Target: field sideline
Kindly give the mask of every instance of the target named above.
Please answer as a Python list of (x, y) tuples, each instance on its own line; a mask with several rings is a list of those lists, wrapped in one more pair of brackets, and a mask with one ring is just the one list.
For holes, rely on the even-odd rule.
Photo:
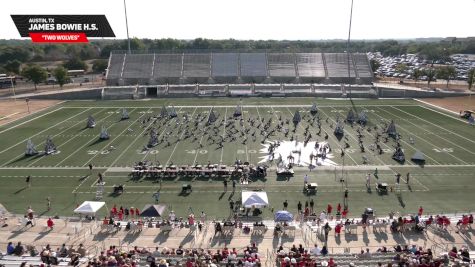
[[(305, 117), (314, 101), (317, 105), (322, 122), (322, 133), (328, 133), (328, 144), (333, 148), (332, 165), (318, 167), (310, 172), (307, 167), (296, 167), (296, 176), (287, 181), (276, 177), (274, 169), (269, 169), (267, 179), (254, 181), (248, 185), (239, 185), (236, 192), (224, 192), (221, 180), (213, 182), (203, 179), (178, 178), (166, 180), (160, 185), (154, 181), (145, 179), (137, 181), (129, 179), (127, 168), (140, 160), (158, 161), (162, 164), (193, 164), (220, 163), (231, 165), (237, 159), (255, 164), (265, 159), (266, 149), (259, 136), (254, 140), (249, 134), (247, 142), (225, 142), (222, 148), (209, 141), (206, 134), (196, 133), (197, 141), (186, 137), (182, 120), (175, 124), (175, 118), (165, 125), (144, 120), (153, 115), (158, 115), (163, 105), (174, 106), (179, 116), (208, 116), (211, 109), (218, 115), (217, 135), (225, 136), (228, 130), (223, 126), (231, 117), (240, 99), (203, 98), (199, 99), (171, 99), (140, 101), (78, 101), (66, 102), (0, 127), (0, 202), (13, 212), (20, 213), (30, 204), (40, 213), (46, 208), (46, 197), (51, 196), (53, 208), (44, 214), (71, 215), (73, 207), (83, 200), (93, 200), (96, 191), (95, 184), (97, 172), (105, 173), (106, 181), (105, 201), (109, 204), (140, 207), (153, 201), (151, 194), (160, 189), (162, 193), (159, 200), (178, 212), (186, 212), (191, 206), (194, 211), (203, 210), (213, 217), (220, 218), (227, 216), (228, 199), (239, 200), (241, 189), (263, 189), (268, 193), (271, 206), (278, 210), (285, 199), (289, 200), (291, 210), (295, 210), (298, 200), (305, 201), (306, 197), (302, 193), (303, 175), (308, 172), (312, 180), (319, 184), (319, 191), (315, 197), (318, 208), (325, 208), (326, 204), (342, 202), (343, 185), (338, 181), (340, 176), (346, 177), (350, 194), (350, 209), (356, 217), (367, 205), (382, 213), (397, 210), (407, 213), (412, 212), (420, 205), (433, 212), (469, 211), (475, 198), (472, 193), (474, 188), (475, 152), (474, 128), (452, 114), (412, 100), (339, 100), (300, 98), (251, 98), (242, 100), (244, 129), (255, 129), (246, 119), (271, 120), (274, 127), (279, 118), (291, 120), (297, 110)], [(353, 106), (359, 112), (365, 109), (372, 127), (394, 120), (398, 131), (402, 136), (401, 144), (408, 160), (402, 165), (391, 158), (395, 142), (381, 143), (384, 153), (380, 155), (370, 150), (368, 146), (374, 139), (374, 132), (365, 131), (363, 139), (366, 151), (362, 154), (358, 145), (356, 127), (344, 126), (349, 147), (344, 158), (338, 154), (345, 140), (339, 141), (332, 135), (337, 116), (343, 119)], [(409, 185), (402, 184), (400, 192), (382, 196), (365, 189), (365, 174), (380, 169), (380, 179), (394, 185), (394, 173), (405, 174), (409, 171), (413, 177)], [(51, 137), (60, 152), (55, 155), (24, 157), (26, 142), (29, 138), (42, 151), (47, 136)], [(142, 149), (149, 139), (148, 130), (155, 127), (160, 137), (169, 136), (170, 145), (163, 144), (146, 151)], [(409, 159), (418, 150), (425, 154), (426, 166), (420, 167)], [(293, 140), (303, 141), (304, 132), (309, 123), (303, 120), (296, 129)], [(113, 184), (126, 184), (126, 193), (118, 197), (109, 194)], [(178, 194), (184, 182), (193, 184), (193, 193), (185, 197)], [(98, 141), (101, 126), (106, 127), (111, 136), (109, 140)], [(95, 117), (97, 125), (94, 129), (85, 128), (88, 115)], [(290, 141), (280, 131), (268, 140)], [(120, 120), (121, 108), (126, 108), (130, 115), (128, 120)], [(32, 176), (32, 188), (24, 187), (27, 174)], [(323, 135), (317, 137), (315, 128), (310, 128), (314, 140), (323, 141)], [(91, 177), (87, 168), (90, 162), (96, 167)], [(271, 216), (270, 208), (263, 213), (266, 218)], [(363, 165), (363, 154), (369, 161)]]

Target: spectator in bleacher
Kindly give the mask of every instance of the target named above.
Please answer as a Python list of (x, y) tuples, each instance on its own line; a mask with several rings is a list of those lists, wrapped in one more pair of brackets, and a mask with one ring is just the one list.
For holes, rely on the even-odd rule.
[(85, 249), (83, 244), (81, 243), (79, 246), (79, 247), (77, 251), (77, 252), (81, 257), (85, 257), (87, 253), (87, 250)]
[(22, 242), (18, 242), (18, 243), (15, 248), (14, 251), (14, 253), (13, 254), (17, 256), (19, 256), (23, 255), (25, 251), (24, 246), (20, 243)]
[(321, 253), (321, 255), (326, 256), (328, 254), (328, 250), (325, 244), (322, 248)]
[(467, 262), (470, 263), (470, 254), (467, 248), (462, 248), (460, 255), (461, 258), (463, 262)]
[(14, 252), (15, 248), (12, 243), (13, 242), (8, 242), (7, 249), (7, 255), (12, 255)]
[(60, 249), (59, 250), (59, 257), (67, 257), (68, 253), (68, 250), (65, 244), (63, 243)]

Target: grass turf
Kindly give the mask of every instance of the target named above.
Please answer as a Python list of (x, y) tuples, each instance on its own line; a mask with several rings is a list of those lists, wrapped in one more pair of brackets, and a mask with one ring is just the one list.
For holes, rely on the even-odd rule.
[[(234, 99), (204, 99), (170, 99), (146, 101), (78, 101), (68, 102), (14, 122), (0, 127), (0, 185), (0, 202), (13, 212), (22, 213), (29, 204), (39, 213), (66, 215), (71, 215), (75, 206), (85, 200), (94, 200), (96, 189), (94, 185), (97, 172), (105, 172), (106, 185), (104, 199), (110, 208), (113, 204), (143, 208), (144, 204), (153, 202), (152, 193), (159, 189), (160, 185), (151, 179), (131, 180), (127, 172), (118, 172), (108, 167), (132, 166), (135, 161), (148, 160), (177, 164), (208, 163), (206, 162), (232, 164), (237, 158), (254, 163), (260, 161), (263, 155), (260, 136), (254, 142), (251, 137), (245, 145), (239, 141), (225, 143), (222, 149), (197, 133), (197, 142), (192, 142), (191, 138), (183, 140), (183, 129), (173, 124), (158, 123), (152, 126), (157, 128), (159, 135), (170, 133), (170, 146), (162, 144), (144, 153), (141, 148), (148, 142), (148, 123), (143, 124), (142, 120), (153, 114), (159, 114), (162, 105), (174, 105), (180, 115), (207, 115), (213, 105), (219, 121), (230, 117), (238, 101)], [(386, 153), (377, 155), (367, 149), (364, 154), (369, 158), (371, 167), (364, 166), (356, 135), (356, 128), (344, 127), (350, 146), (344, 160), (345, 166), (355, 166), (342, 172), (350, 192), (349, 203), (350, 215), (358, 216), (364, 207), (372, 207), (381, 215), (395, 209), (404, 213), (415, 212), (420, 204), (429, 212), (444, 212), (469, 211), (475, 198), (472, 193), (475, 167), (475, 146), (473, 128), (449, 114), (441, 113), (412, 100), (358, 100), (354, 101), (300, 98), (252, 98), (243, 100), (243, 115), (245, 120), (250, 117), (267, 119), (272, 118), (274, 126), (279, 116), (291, 120), (295, 111), (300, 110), (304, 114), (310, 108), (298, 106), (316, 102), (323, 122), (322, 130), (329, 135), (329, 143), (334, 150), (334, 161), (337, 165), (336, 170), (331, 168), (318, 168), (310, 172), (301, 167), (297, 170), (294, 178), (289, 180), (278, 178), (273, 171), (269, 171), (266, 180), (257, 180), (247, 186), (239, 185), (233, 195), (230, 185), (224, 194), (222, 180), (216, 178), (211, 182), (207, 179), (197, 178), (192, 181), (188, 178), (166, 179), (162, 182), (160, 202), (184, 216), (190, 207), (196, 212), (203, 210), (212, 218), (222, 218), (229, 215), (229, 199), (239, 200), (241, 189), (263, 189), (268, 193), (270, 206), (275, 209), (282, 209), (282, 202), (287, 199), (291, 210), (295, 211), (297, 202), (309, 200), (302, 192), (304, 174), (309, 173), (311, 181), (319, 183), (319, 191), (314, 198), (317, 210), (324, 209), (329, 202), (334, 206), (341, 202), (344, 188), (338, 180), (342, 173), (340, 166), (344, 162), (337, 152), (342, 144), (332, 134), (337, 115), (344, 118), (353, 104), (357, 111), (366, 110), (372, 125), (380, 125), (382, 121), (395, 120), (397, 129), (403, 136), (402, 145), (408, 159), (419, 149), (426, 155), (426, 164), (423, 169), (409, 160), (402, 166), (391, 159), (394, 141), (381, 145)], [(411, 173), (411, 185), (402, 184), (400, 193), (390, 193), (381, 197), (374, 190), (367, 192), (365, 185), (365, 175), (376, 167), (380, 168), (380, 179), (394, 185), (394, 172)], [(61, 153), (55, 155), (24, 157), (26, 139), (31, 139), (41, 151), (47, 136), (51, 136)], [(120, 183), (126, 184), (126, 193), (120, 196), (111, 195), (112, 185)], [(194, 190), (188, 197), (179, 195), (182, 183), (191, 183)], [(107, 128), (112, 137), (106, 141), (97, 141), (102, 124)], [(93, 115), (98, 125), (95, 129), (85, 129), (87, 115)], [(304, 129), (309, 124), (304, 120), (297, 128), (295, 136), (302, 140)], [(119, 121), (121, 107), (126, 107), (130, 114), (130, 120)], [(365, 132), (364, 142), (367, 146), (374, 139), (371, 133)], [(89, 161), (96, 166), (93, 175), (87, 177)], [(49, 195), (52, 200), (52, 211), (46, 211), (46, 199)], [(270, 140), (289, 140), (279, 132)], [(30, 188), (26, 187), (25, 178), (31, 174), (33, 182)], [(313, 137), (323, 142), (323, 136), (316, 136), (316, 129), (310, 127)], [(272, 214), (270, 208), (265, 210), (263, 216), (268, 219)], [(217, 135), (225, 134), (227, 130), (220, 126)], [(409, 135), (415, 139), (415, 145), (408, 141)], [(208, 126), (206, 132), (216, 135)], [(245, 122), (245, 128), (254, 128)], [(199, 141), (203, 144), (202, 149), (197, 145)], [(108, 150), (112, 144), (116, 149)], [(328, 116), (329, 122), (324, 122)]]

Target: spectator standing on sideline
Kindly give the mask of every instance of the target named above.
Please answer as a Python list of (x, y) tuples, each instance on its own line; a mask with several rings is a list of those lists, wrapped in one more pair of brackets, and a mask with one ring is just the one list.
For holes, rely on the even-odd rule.
[(313, 197), (310, 201), (310, 209), (313, 214), (314, 208), (314, 204)]
[(236, 181), (234, 180), (232, 180), (232, 184), (233, 192), (235, 191), (236, 185)]
[(224, 187), (224, 191), (227, 192), (227, 182), (226, 178), (223, 182)]
[(423, 213), (423, 208), (424, 207), (420, 206), (418, 212), (418, 216), (421, 217)]
[(396, 176), (396, 186), (399, 186), (400, 182), (401, 175), (402, 174), (398, 173), (394, 176)]
[(51, 217), (47, 220), (47, 227), (51, 230), (53, 230), (54, 223)]
[(409, 171), (406, 175), (406, 184), (409, 184), (410, 179), (410, 175)]
[(31, 187), (31, 177), (29, 174), (26, 178), (27, 187), (29, 187), (27, 188)]
[(298, 212), (300, 213), (302, 210), (302, 205), (300, 201), (299, 201), (297, 205)]
[(93, 166), (91, 162), (88, 166), (89, 168), (89, 172), (90, 170), (89, 175), (92, 175), (92, 172)]
[(325, 243), (327, 243), (328, 239), (328, 235), (332, 228), (330, 227), (328, 222), (327, 221), (324, 227), (325, 237)]
[(288, 201), (286, 199), (283, 203), (283, 209), (286, 210), (287, 210), (288, 205)]

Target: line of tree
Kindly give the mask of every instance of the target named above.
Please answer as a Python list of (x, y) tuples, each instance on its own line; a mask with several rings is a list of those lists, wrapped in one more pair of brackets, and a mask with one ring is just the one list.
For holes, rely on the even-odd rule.
[[(94, 40), (87, 44), (34, 44), (27, 40), (0, 40), (0, 73), (6, 72), (19, 74), (19, 64), (44, 61), (68, 61), (74, 59), (86, 60), (93, 59), (107, 59), (113, 50), (127, 50), (127, 40), (116, 39), (118, 40)], [(294, 51), (310, 50), (316, 52), (342, 52), (346, 50), (346, 42), (341, 40), (313, 41), (303, 40), (297, 41), (279, 40), (236, 40), (232, 39), (220, 40), (215, 40), (199, 38), (192, 40), (162, 39), (145, 39), (131, 38), (131, 50), (166, 50), (170, 51), (191, 50), (229, 50), (252, 51), (259, 50), (296, 52)], [(431, 60), (447, 59), (449, 55), (457, 53), (475, 54), (475, 40), (459, 41), (455, 40), (448, 42), (426, 42), (389, 40), (381, 41), (351, 41), (351, 51), (356, 52), (382, 52), (386, 57), (408, 53), (419, 54), (425, 58)]]

